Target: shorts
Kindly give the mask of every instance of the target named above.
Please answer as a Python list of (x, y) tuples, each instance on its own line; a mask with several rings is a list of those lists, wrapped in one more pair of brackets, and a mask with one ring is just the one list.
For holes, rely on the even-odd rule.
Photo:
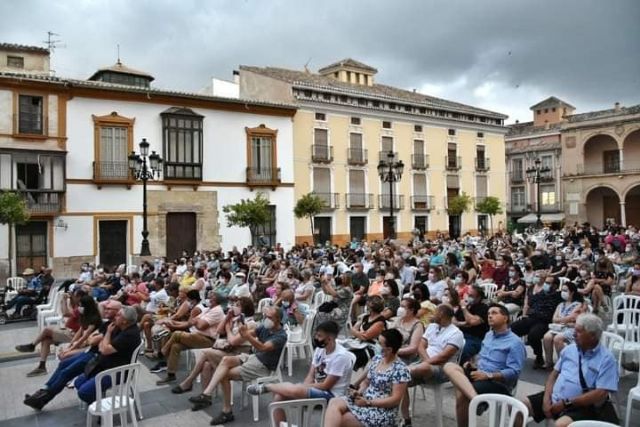
[[(562, 412), (553, 416), (553, 419), (557, 419), (563, 416), (569, 417), (572, 421), (589, 420), (593, 420), (609, 422), (614, 424), (618, 424), (619, 420), (611, 401), (607, 400), (603, 405), (596, 409), (594, 406), (586, 407), (576, 407)], [(533, 410), (532, 415), (537, 424), (546, 419), (543, 408), (544, 391), (536, 394), (528, 396), (529, 401)]]
[(241, 361), (240, 370), (240, 375), (243, 381), (249, 382), (258, 378), (263, 377), (269, 376), (271, 372), (263, 363), (259, 361), (255, 355), (240, 354), (239, 357)]
[(69, 343), (72, 339), (75, 334), (75, 332), (69, 329), (62, 329), (57, 327), (53, 327), (51, 334), (52, 340), (54, 345), (58, 345), (64, 343)]
[(331, 391), (320, 390), (315, 388), (309, 388), (308, 390), (308, 394), (307, 398), (312, 399), (324, 399), (328, 401), (335, 396), (333, 394)]
[[(417, 385), (430, 384), (441, 384), (445, 383), (449, 381), (449, 379), (445, 373), (443, 367), (438, 365), (431, 365), (432, 376), (428, 377), (416, 376), (412, 375), (409, 387), (413, 387)], [(415, 363), (414, 366), (420, 363)]]
[(471, 383), (473, 387), (478, 394), (501, 394), (511, 396), (511, 391), (508, 386), (503, 383), (491, 380), (484, 380), (482, 381), (476, 381)]

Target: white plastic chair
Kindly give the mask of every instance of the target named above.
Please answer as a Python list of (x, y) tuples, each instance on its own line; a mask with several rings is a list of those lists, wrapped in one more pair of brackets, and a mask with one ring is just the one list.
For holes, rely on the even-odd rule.
[[(132, 396), (134, 400), (134, 406), (139, 420), (143, 419), (141, 408), (141, 404), (142, 405), (137, 387), (135, 387), (130, 390)], [(143, 340), (133, 353), (131, 359), (130, 364), (132, 365), (137, 364), (140, 353), (143, 350), (145, 342), (144, 344)]]
[[(246, 405), (246, 389), (249, 384), (257, 385), (260, 384), (283, 382), (283, 378), (281, 369), (285, 353), (286, 343), (282, 350), (275, 370), (271, 372), (269, 376), (257, 378), (249, 382), (241, 381), (242, 385), (241, 392), (241, 405), (243, 409)], [(259, 396), (252, 396), (253, 418), (256, 423), (259, 419)]]
[(302, 327), (302, 336), (297, 340), (288, 339), (285, 349), (287, 353), (287, 359), (288, 375), (292, 377), (292, 371), (293, 353), (296, 352), (304, 358), (313, 356), (312, 335), (312, 329), (316, 314), (315, 310), (310, 310), (305, 317)]
[(313, 302), (311, 307), (312, 309), (317, 310), (320, 305), (329, 300), (330, 297), (327, 295), (322, 291), (318, 291), (314, 296), (313, 298)]
[[(292, 400), (288, 401), (274, 402), (269, 405), (270, 421), (271, 427), (305, 427), (320, 426), (324, 425), (324, 419), (327, 403), (326, 399), (301, 399), (299, 400)], [(276, 410), (284, 410), (287, 422), (277, 424), (274, 418), (274, 414)], [(320, 409), (320, 414), (315, 413), (317, 409)]]
[(640, 313), (640, 296), (632, 295), (626, 295), (622, 294), (624, 295), (619, 295), (614, 298), (612, 304), (612, 308), (613, 315), (611, 324), (607, 326), (607, 331), (611, 332), (622, 331), (628, 326), (625, 322), (624, 315), (621, 322), (619, 322), (619, 310), (624, 309), (637, 309)]
[(56, 291), (49, 299), (49, 304), (37, 305), (37, 321), (38, 329), (40, 330), (44, 329), (45, 319), (49, 317), (57, 316), (59, 313), (61, 301), (64, 294), (64, 291)]
[[(424, 392), (425, 388), (429, 387), (433, 389), (434, 395), (434, 403), (436, 412), (435, 417), (436, 427), (443, 427), (443, 403), (444, 387), (449, 383), (448, 381), (444, 383), (423, 384), (419, 384), (414, 387), (411, 395), (410, 396), (410, 414), (412, 418), (415, 404), (417, 388), (420, 387), (423, 392), (423, 396), (426, 399)], [(462, 346), (456, 354), (455, 361), (458, 365), (465, 345), (465, 341), (463, 340)]]
[[(132, 389), (134, 392), (134, 397), (137, 393), (137, 382), (140, 369), (140, 364), (136, 363), (117, 367), (98, 373), (95, 380), (96, 386), (96, 401), (89, 405), (87, 409), (87, 427), (92, 427), (92, 417), (101, 417), (101, 427), (112, 427), (114, 415), (118, 414), (122, 425), (127, 425), (127, 415), (130, 415), (134, 427), (137, 427), (137, 422), (134, 410), (135, 402), (134, 398), (130, 396)], [(104, 377), (111, 378), (111, 387), (103, 392), (101, 385)]]
[(19, 290), (23, 289), (26, 285), (26, 281), (21, 277), (11, 277), (6, 279), (6, 284), (5, 303), (9, 301), (17, 295)]
[(491, 302), (492, 302), (494, 298), (497, 291), (498, 287), (495, 283), (482, 283), (480, 286), (482, 289), (485, 296), (485, 300)]
[[(640, 401), (640, 371), (638, 375), (637, 385), (629, 390), (628, 395), (626, 409), (625, 423), (625, 427), (629, 427), (631, 422), (631, 416), (632, 406), (634, 401)], [(618, 414), (620, 414), (619, 407), (618, 408)]]
[(591, 420), (584, 420), (580, 421), (575, 421), (571, 423), (568, 427), (619, 427), (615, 424), (601, 421)]
[[(623, 339), (622, 343), (616, 342), (613, 346), (611, 350), (615, 354), (619, 352), (623, 354), (635, 354), (640, 351), (640, 307), (638, 308), (616, 308), (614, 316), (614, 323), (612, 323), (613, 328), (612, 332), (615, 334), (620, 335)], [(618, 317), (622, 317), (622, 322), (618, 323)]]
[(136, 265), (128, 265), (126, 269), (126, 273), (128, 276), (134, 273), (138, 272), (138, 266)]
[(469, 406), (469, 427), (477, 427), (478, 416), (476, 414), (479, 403), (485, 403), (489, 405), (488, 411), (489, 413), (489, 425), (493, 427), (513, 427), (517, 421), (518, 415), (521, 415), (521, 422), (524, 423), (528, 420), (529, 412), (525, 404), (518, 400), (510, 396), (498, 394), (481, 394), (472, 399)]

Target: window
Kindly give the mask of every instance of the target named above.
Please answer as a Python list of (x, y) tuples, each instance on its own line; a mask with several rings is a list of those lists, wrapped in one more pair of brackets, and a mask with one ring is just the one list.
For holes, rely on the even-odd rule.
[(512, 187), (511, 192), (511, 203), (514, 209), (518, 208), (523, 209), (525, 205), (525, 191), (524, 187)]
[(420, 234), (423, 235), (427, 233), (428, 231), (428, 216), (415, 216), (414, 219), (414, 228), (420, 231)]
[(537, 115), (540, 115), (541, 114), (541, 110), (539, 109), (537, 109), (536, 112)]
[(393, 152), (393, 137), (383, 136), (381, 140), (382, 151), (386, 153), (391, 152)]
[(555, 205), (556, 203), (556, 197), (555, 188), (554, 184), (549, 186), (545, 185), (546, 186), (540, 186), (540, 189), (542, 201), (542, 205), (544, 206)]
[(163, 127), (164, 159), (164, 169), (165, 179), (202, 179), (203, 121), (203, 116), (199, 115), (187, 108), (172, 108), (162, 113)]
[(457, 156), (457, 145), (454, 143), (449, 143), (447, 149), (447, 167), (450, 168), (456, 168), (458, 167)]
[(546, 168), (550, 169), (549, 170), (548, 174), (553, 172), (553, 157), (550, 155), (543, 155), (545, 156), (541, 156), (541, 167)]
[(268, 205), (269, 215), (270, 218), (267, 223), (263, 225), (259, 225), (256, 230), (255, 234), (252, 235), (252, 245), (255, 247), (260, 247), (264, 246), (269, 247), (275, 247), (276, 243), (276, 205)]
[(412, 111), (412, 106), (406, 105), (405, 107), (405, 111), (410, 112)]
[(456, 134), (456, 130), (454, 129), (448, 129), (448, 135), (451, 136), (455, 136)]
[(615, 173), (620, 171), (620, 150), (604, 150), (603, 153), (603, 173)]
[(394, 110), (396, 109), (396, 104), (394, 103), (389, 103), (389, 109)]
[(383, 121), (382, 126), (385, 129), (391, 129), (392, 127), (392, 123), (389, 121)]
[(423, 132), (423, 128), (422, 125), (414, 125), (414, 132), (420, 133)]
[(421, 108), (423, 107), (419, 108), (419, 113), (422, 114), (426, 114), (427, 112), (426, 108)]
[(548, 108), (545, 108), (544, 111), (544, 113), (548, 113)]
[(512, 162), (512, 176), (513, 180), (524, 180), (523, 167), (523, 160), (521, 159), (513, 159)]
[(331, 100), (331, 94), (327, 93), (323, 93), (322, 98), (325, 100)]
[(351, 125), (361, 125), (361, 119), (358, 117), (351, 117)]
[(20, 95), (19, 98), (19, 109), (18, 113), (19, 117), (19, 125), (18, 129), (20, 134), (44, 134), (43, 121), (43, 110), (44, 100), (42, 96)]
[(326, 121), (326, 117), (325, 113), (317, 113), (319, 112), (315, 113), (315, 120), (320, 121)]
[(249, 183), (259, 184), (261, 183), (271, 185), (279, 181), (279, 169), (276, 164), (277, 130), (270, 129), (261, 124), (258, 128), (245, 128), (247, 135), (247, 168), (248, 172), (247, 179)]
[(134, 119), (127, 118), (119, 115), (114, 112), (106, 116), (93, 116), (94, 124), (94, 180), (98, 181), (127, 180), (131, 179), (128, 164), (128, 156), (133, 149), (133, 129)]
[(373, 101), (372, 103), (373, 107), (378, 108), (380, 107), (380, 102), (378, 101)]
[(556, 112), (556, 108), (554, 106), (552, 109), (552, 112)]
[(17, 68), (24, 68), (24, 58), (19, 56), (7, 56), (7, 65), (8, 67)]
[(484, 133), (482, 132), (477, 132), (477, 138), (481, 138), (480, 139), (484, 138)]

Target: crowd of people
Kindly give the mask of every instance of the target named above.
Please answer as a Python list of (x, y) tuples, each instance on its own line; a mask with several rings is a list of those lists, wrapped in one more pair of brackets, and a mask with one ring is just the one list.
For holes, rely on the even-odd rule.
[[(221, 386), (223, 407), (210, 424), (225, 424), (233, 421), (231, 381), (250, 381), (271, 375), (278, 366), (288, 340), (303, 333), (309, 324), (314, 351), (303, 383), (257, 383), (247, 388), (249, 395), (271, 394), (273, 401), (322, 397), (329, 402), (324, 426), (412, 426), (409, 387), (450, 381), (456, 389), (456, 417), (459, 426), (467, 426), (469, 401), (483, 392), (513, 395), (525, 362), (549, 374), (543, 392), (523, 399), (535, 420), (553, 419), (558, 427), (583, 419), (619, 421), (608, 396), (618, 390), (618, 363), (600, 341), (604, 327), (602, 318), (611, 310), (613, 292), (640, 295), (640, 233), (633, 227), (598, 230), (587, 223), (555, 231), (546, 230), (531, 234), (499, 233), (489, 238), (472, 237), (425, 239), (417, 235), (412, 241), (351, 242), (343, 247), (305, 244), (285, 250), (282, 246), (184, 253), (180, 259), (145, 262), (135, 271), (123, 265), (112, 272), (86, 264), (78, 278), (61, 284), (63, 327), (47, 327), (32, 341), (16, 348), (29, 353), (40, 347), (40, 363), (28, 376), (45, 375), (50, 345), (67, 344), (58, 353), (59, 364), (43, 388), (25, 397), (24, 404), (40, 410), (68, 385), (74, 385), (83, 401), (95, 400), (95, 375), (103, 370), (129, 363), (137, 349), (154, 362), (151, 371), (162, 375), (157, 385), (170, 385), (172, 394), (192, 393), (188, 399), (196, 411), (212, 406), (214, 391)], [(178, 368), (187, 350), (200, 349), (187, 377), (178, 378)], [(528, 362), (526, 346), (532, 347), (533, 360)], [(193, 392), (200, 376), (202, 389)], [(284, 421), (284, 412), (275, 415)]]

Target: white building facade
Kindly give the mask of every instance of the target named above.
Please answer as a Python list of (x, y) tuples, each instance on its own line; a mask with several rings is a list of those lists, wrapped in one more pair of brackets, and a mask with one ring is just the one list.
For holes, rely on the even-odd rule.
[[(134, 179), (128, 167), (128, 157), (132, 150), (140, 151), (138, 144), (144, 137), (163, 160), (161, 175), (147, 185), (149, 243), (152, 256), (178, 257), (182, 251), (241, 248), (256, 241), (247, 228), (228, 227), (222, 208), (263, 193), (269, 200), (273, 220), (260, 231), (274, 245), (277, 241), (286, 247), (294, 243), (293, 139), (292, 118), (296, 110), (293, 106), (154, 90), (148, 86), (151, 79), (123, 66), (99, 71), (88, 81), (0, 73), (0, 190), (17, 190), (24, 197), (32, 215), (26, 225), (0, 226), (0, 276), (19, 273), (26, 267), (53, 266), (57, 278), (75, 274), (83, 261), (112, 267), (120, 263), (137, 264), (141, 246), (143, 223), (143, 185)], [(137, 78), (134, 85), (109, 83), (109, 72)]]

